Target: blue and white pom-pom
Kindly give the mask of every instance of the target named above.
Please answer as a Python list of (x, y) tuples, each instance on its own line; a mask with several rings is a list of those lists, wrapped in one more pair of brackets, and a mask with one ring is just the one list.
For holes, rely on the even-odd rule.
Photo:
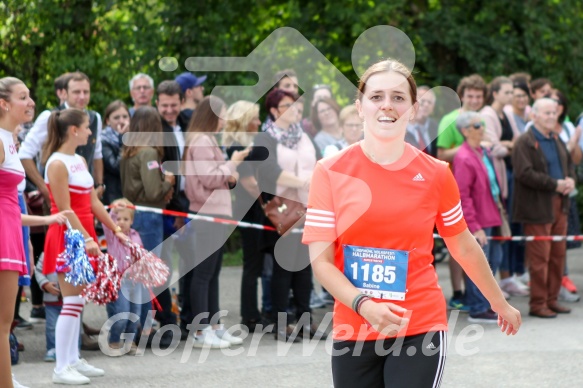
[(67, 222), (69, 229), (65, 233), (65, 250), (58, 256), (65, 261), (65, 264), (58, 267), (57, 271), (62, 272), (66, 272), (65, 280), (75, 286), (88, 284), (95, 281), (95, 274), (85, 250), (85, 241), (81, 232), (71, 228), (70, 224)]

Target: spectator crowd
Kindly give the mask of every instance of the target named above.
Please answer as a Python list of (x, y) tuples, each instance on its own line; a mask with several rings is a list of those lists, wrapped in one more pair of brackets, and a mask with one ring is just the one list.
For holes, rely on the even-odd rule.
[[(204, 96), (206, 76), (188, 72), (156, 84), (148, 74), (139, 73), (129, 80), (130, 107), (120, 100), (111, 101), (102, 115), (90, 109), (91, 81), (83, 72), (66, 73), (55, 78), (56, 108), (42, 111), (33, 122), (23, 124), (17, 133), (18, 154), (26, 174), (26, 187), (20, 190), (31, 214), (47, 215), (51, 206), (60, 207), (52, 175), (46, 172), (58, 151), (50, 124), (73, 110), (86, 112), (87, 124), (66, 121), (64, 130), (88, 128), (87, 143), (74, 143), (75, 153), (84, 159), (96, 196), (105, 205), (111, 205), (110, 218), (116, 225), (112, 234), (107, 220), (94, 211), (109, 247), (116, 246), (117, 231), (165, 260), (172, 270), (175, 256), (179, 257), (179, 292), (174, 296), (169, 282), (153, 291), (124, 278), (119, 300), (107, 306), (108, 315), (136, 313), (138, 323), (127, 318), (109, 329), (110, 356), (134, 354), (141, 335), (154, 338), (153, 319), (161, 326), (179, 325), (183, 341), (191, 334), (197, 347), (224, 348), (243, 343), (214, 317), (220, 312), (219, 280), (225, 243), (235, 226), (133, 209), (134, 205), (271, 226), (261, 207), (276, 195), (305, 203), (317, 160), (337, 154), (361, 141), (363, 132), (362, 115), (352, 103), (342, 107), (335, 95), (331, 85), (316, 85), (300, 98), (297, 74), (289, 68), (275, 74), (273, 88), (264, 99), (266, 116), (262, 121), (259, 104), (242, 100), (229, 104), (215, 96)], [(539, 318), (553, 318), (571, 311), (565, 304), (579, 301), (578, 289), (569, 278), (567, 251), (581, 243), (538, 239), (530, 242), (504, 240), (511, 236), (580, 235), (575, 183), (577, 167), (583, 157), (582, 119), (569, 112), (569, 100), (547, 78), (532, 79), (526, 72), (493, 78), (489, 84), (478, 74), (463, 77), (456, 88), (462, 106), (437, 118), (434, 112), (441, 96), (429, 86), (417, 87), (417, 101), (404, 141), (434, 157), (449, 162), (460, 191), (462, 211), (469, 229), (483, 249), (505, 297), (530, 297), (528, 315)], [(241, 323), (252, 332), (274, 323), (273, 338), (282, 341), (300, 341), (293, 322), (303, 325), (299, 335), (326, 339), (310, 316), (312, 310), (335, 302), (329, 293), (314, 287), (307, 246), (301, 243), (301, 234), (279, 235), (273, 231), (240, 226), (243, 266), (240, 306)], [(56, 382), (83, 384), (103, 371), (93, 367), (80, 375), (58, 364), (58, 316), (68, 309), (55, 270), (48, 271), (44, 251), (48, 246), (46, 226), (35, 226), (24, 243), (30, 255), (32, 310), (28, 321), (19, 314), (20, 289), (14, 315), (14, 327), (21, 330), (46, 320), (46, 362), (57, 361)], [(449, 260), (453, 294), (446, 296), (449, 308), (467, 312), (470, 323), (497, 323), (497, 317), (484, 297), (455, 260)], [(98, 349), (95, 329), (82, 324), (79, 342), (82, 349)], [(173, 331), (164, 331), (159, 346), (171, 346)], [(120, 342), (123, 332), (134, 336), (134, 341)], [(76, 186), (69, 181), (72, 202)], [(95, 243), (89, 233), (86, 243)], [(128, 263), (118, 263), (125, 270)]]

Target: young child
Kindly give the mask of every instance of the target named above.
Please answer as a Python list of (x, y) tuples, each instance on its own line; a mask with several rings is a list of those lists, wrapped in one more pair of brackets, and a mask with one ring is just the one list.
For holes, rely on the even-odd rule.
[[(142, 285), (122, 276), (118, 299), (114, 302), (107, 304), (106, 308), (109, 318), (123, 312), (123, 319), (116, 320), (110, 329), (109, 340), (110, 350), (108, 356), (120, 356), (127, 353), (133, 355), (137, 351), (136, 336), (140, 320), (130, 319), (130, 313), (135, 313), (139, 318), (141, 311)], [(112, 219), (130, 239), (133, 242), (143, 246), (142, 241), (137, 231), (131, 228), (134, 218), (134, 210), (126, 206), (134, 206), (129, 200), (122, 198), (111, 202), (112, 209), (110, 213)], [(104, 228), (105, 235), (108, 246), (108, 254), (117, 259), (118, 269), (123, 274), (130, 266), (129, 250), (122, 246), (110, 229)], [(132, 340), (124, 343), (121, 340), (122, 333), (128, 333), (123, 336)]]
[(44, 291), (43, 300), (45, 308), (46, 320), (45, 337), (46, 335), (46, 348), (47, 350), (44, 359), (45, 362), (52, 362), (56, 361), (55, 341), (55, 333), (56, 323), (62, 308), (63, 302), (58, 283), (58, 277), (56, 272), (45, 275), (43, 271), (44, 254), (41, 253), (35, 268), (35, 277), (39, 286)]

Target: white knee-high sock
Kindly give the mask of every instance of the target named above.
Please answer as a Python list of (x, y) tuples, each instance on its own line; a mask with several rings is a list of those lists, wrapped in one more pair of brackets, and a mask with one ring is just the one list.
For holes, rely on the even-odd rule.
[[(60, 372), (69, 365), (74, 363), (78, 360), (78, 345), (80, 316), (84, 305), (84, 299), (78, 296), (69, 296), (63, 298), (63, 306), (60, 314), (57, 320), (55, 331), (56, 355), (56, 372)], [(72, 357), (73, 353), (77, 355), (76, 357)], [(75, 351), (70, 351), (73, 346)], [(77, 334), (75, 337), (75, 330)]]
[(85, 304), (85, 299), (80, 297), (75, 297), (78, 298), (74, 305), (78, 308), (81, 308), (77, 319), (77, 323), (75, 326), (75, 330), (72, 336), (71, 343), (69, 349), (69, 360), (72, 365), (79, 361), (80, 356), (79, 351), (80, 334), (80, 330), (82, 319), (82, 310)]
[(81, 322), (83, 318), (83, 306), (85, 306), (85, 299), (80, 297), (76, 297), (79, 298), (76, 304), (77, 307), (81, 306), (81, 310), (77, 319), (77, 323), (75, 326), (75, 331), (71, 337), (71, 345), (69, 348), (69, 360), (73, 365), (79, 361), (79, 341), (81, 341), (80, 335), (81, 333)]

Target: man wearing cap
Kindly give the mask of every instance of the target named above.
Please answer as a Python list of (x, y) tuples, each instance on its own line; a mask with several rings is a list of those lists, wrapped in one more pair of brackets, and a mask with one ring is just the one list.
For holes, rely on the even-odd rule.
[(199, 103), (204, 97), (204, 86), (202, 86), (208, 76), (204, 75), (198, 77), (189, 72), (184, 72), (176, 77), (175, 80), (180, 86), (184, 97), (178, 121), (182, 128), (186, 131), (194, 110), (195, 110)]

